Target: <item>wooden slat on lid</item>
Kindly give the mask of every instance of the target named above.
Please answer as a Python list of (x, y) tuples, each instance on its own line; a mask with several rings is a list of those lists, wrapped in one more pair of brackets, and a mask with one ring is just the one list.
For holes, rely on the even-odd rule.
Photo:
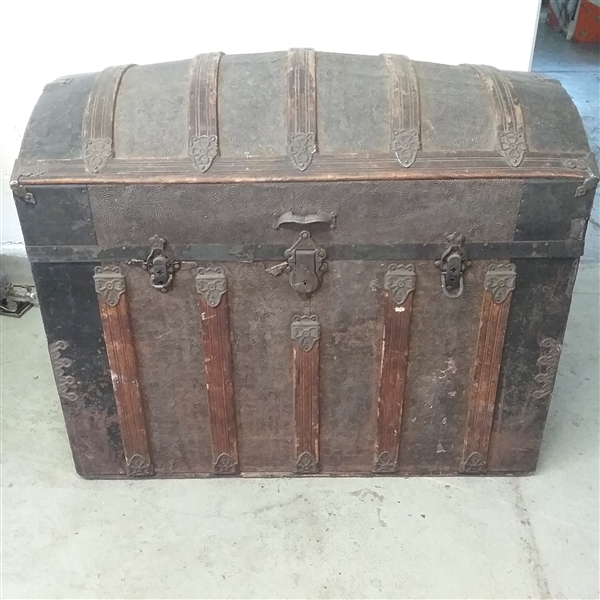
[(116, 100), (119, 87), (124, 74), (132, 65), (108, 67), (98, 74), (89, 95), (83, 119), (83, 158), (86, 170), (92, 173), (97, 173), (105, 167), (109, 159), (114, 158), (114, 117)]
[(309, 167), (317, 150), (316, 132), (317, 127), (316, 114), (316, 62), (314, 49), (290, 49), (288, 53), (288, 100), (287, 109), (288, 119), (287, 152), (296, 168), (303, 172)]
[(214, 160), (219, 154), (218, 127), (218, 81), (219, 63), (223, 53), (198, 54), (191, 62), (191, 73), (188, 115), (188, 127), (189, 131), (188, 146), (188, 154), (193, 160), (196, 169), (203, 173), (210, 168)]

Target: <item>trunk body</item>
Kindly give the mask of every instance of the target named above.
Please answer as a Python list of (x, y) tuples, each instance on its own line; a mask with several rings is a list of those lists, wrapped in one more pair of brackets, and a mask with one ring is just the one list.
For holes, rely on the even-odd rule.
[(35, 278), (55, 375), (77, 470), (83, 477), (196, 477), (222, 475), (304, 475), (511, 474), (535, 469), (564, 334), (573, 285), (597, 179), (597, 169), (573, 104), (556, 80), (476, 66), (451, 67), (410, 61), (403, 56), (350, 56), (295, 49), (285, 53), (233, 56), (206, 54), (189, 61), (157, 65), (112, 67), (98, 74), (62, 78), (46, 86), (26, 131), (12, 184)]

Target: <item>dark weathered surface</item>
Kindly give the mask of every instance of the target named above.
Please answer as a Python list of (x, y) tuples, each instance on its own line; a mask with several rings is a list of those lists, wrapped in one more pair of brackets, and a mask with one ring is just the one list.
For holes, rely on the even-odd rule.
[(331, 183), (255, 184), (197, 186), (193, 185), (161, 186), (96, 186), (90, 189), (90, 197), (99, 243), (106, 246), (146, 244), (152, 235), (159, 233), (172, 243), (237, 244), (293, 244), (300, 229), (274, 228), (279, 217), (292, 209), (295, 214), (304, 215), (320, 211), (337, 214), (337, 224), (335, 230), (326, 225), (311, 228), (320, 243), (370, 244), (445, 242), (445, 234), (458, 230), (471, 242), (512, 240), (523, 182), (512, 180), (471, 181)]
[(95, 244), (96, 240), (89, 200), (87, 186), (40, 186), (35, 189), (34, 200), (36, 204), (25, 202), (21, 199), (16, 200), (17, 209), (22, 226), (23, 234), (27, 246), (62, 245), (78, 245)]
[(157, 475), (170, 475), (212, 472), (212, 461), (210, 425), (202, 347), (202, 329), (195, 282), (195, 264), (183, 263), (181, 270), (177, 275), (171, 292), (163, 293), (151, 288), (148, 273), (139, 266), (124, 266), (139, 368), (142, 394), (146, 408), (151, 453)]
[(578, 261), (570, 260), (515, 260), (519, 279), (511, 304), (511, 316), (507, 328), (496, 410), (494, 418), (488, 465), (488, 471), (499, 472), (527, 472), (535, 469), (554, 382), (556, 375)]
[(457, 472), (461, 458), (463, 434), (466, 422), (470, 376), (477, 336), (479, 314), (483, 292), (483, 273), (486, 262), (477, 262), (466, 273), (464, 294), (458, 299), (449, 299), (441, 293), (439, 271), (430, 263), (420, 262), (415, 264), (418, 284), (414, 294), (411, 328), (410, 360), (400, 436), (399, 472)]
[(98, 304), (93, 278), (94, 265), (39, 265), (32, 266), (53, 367), (77, 471), (83, 476), (96, 477), (125, 474), (125, 463), (121, 433), (103, 336)]

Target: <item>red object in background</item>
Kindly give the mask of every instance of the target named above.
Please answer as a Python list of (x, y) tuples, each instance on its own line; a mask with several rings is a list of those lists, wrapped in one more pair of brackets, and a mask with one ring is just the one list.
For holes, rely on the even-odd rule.
[(578, 42), (600, 42), (600, 5), (594, 3), (589, 0), (582, 0), (576, 16), (576, 21), (572, 39)]
[(546, 24), (559, 31), (563, 30), (562, 29), (559, 20), (551, 4), (549, 4), (547, 9)]

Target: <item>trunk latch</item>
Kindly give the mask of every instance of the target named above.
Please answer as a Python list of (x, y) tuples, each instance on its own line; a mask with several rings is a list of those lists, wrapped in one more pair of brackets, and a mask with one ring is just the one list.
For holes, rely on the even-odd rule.
[(167, 254), (166, 249), (167, 240), (155, 234), (150, 240), (152, 246), (150, 254), (144, 262), (143, 266), (149, 273), (152, 287), (162, 292), (166, 292), (171, 288), (175, 272), (179, 270), (181, 265), (180, 261), (174, 260)]
[(464, 236), (454, 233), (446, 237), (450, 244), (442, 255), (440, 260), (435, 261), (435, 265), (441, 270), (441, 279), (442, 289), (445, 295), (451, 298), (457, 298), (461, 296), (464, 289), (463, 274), (466, 269), (472, 265), (472, 262), (468, 260), (463, 245), (465, 240)]
[(322, 274), (328, 269), (325, 262), (326, 252), (316, 244), (308, 231), (302, 231), (299, 238), (284, 254), (286, 261), (267, 270), (271, 275), (277, 276), (288, 271), (290, 275), (290, 283), (294, 290), (300, 293), (309, 294), (317, 290), (320, 285)]

